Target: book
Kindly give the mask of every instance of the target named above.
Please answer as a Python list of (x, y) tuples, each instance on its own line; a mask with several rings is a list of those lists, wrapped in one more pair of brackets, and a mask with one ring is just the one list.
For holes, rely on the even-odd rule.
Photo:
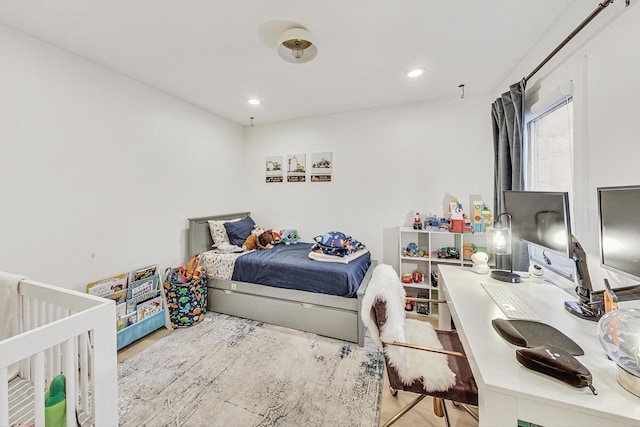
[(125, 301), (123, 301), (121, 302), (116, 304), (116, 318), (121, 318), (127, 315), (127, 305)]
[(137, 318), (138, 321), (142, 320), (147, 317), (162, 310), (162, 298), (163, 297), (159, 296), (140, 303), (139, 302), (136, 308)]
[(116, 330), (118, 331), (123, 330), (126, 326), (126, 319), (124, 318), (118, 318), (116, 321)]
[(130, 283), (127, 293), (127, 300), (135, 302), (138, 302), (142, 299), (147, 299), (144, 297), (149, 297), (153, 293), (159, 289), (159, 276), (156, 275), (137, 281)]
[(157, 272), (158, 268), (157, 264), (150, 265), (133, 270), (128, 273), (128, 278), (129, 283), (135, 282), (141, 280), (154, 276)]
[(127, 292), (128, 278), (126, 273), (123, 273), (101, 279), (97, 281), (91, 282), (86, 285), (86, 292), (92, 295), (112, 299), (118, 301), (124, 300), (126, 296)]
[(132, 311), (134, 312), (129, 313), (123, 318), (125, 326), (126, 327), (132, 325), (137, 322), (137, 315), (136, 311)]

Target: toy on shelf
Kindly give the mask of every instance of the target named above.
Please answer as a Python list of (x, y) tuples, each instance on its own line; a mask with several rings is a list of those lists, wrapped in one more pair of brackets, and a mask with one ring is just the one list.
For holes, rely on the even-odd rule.
[(431, 273), (431, 286), (435, 288), (439, 287), (438, 286), (438, 272), (437, 270), (433, 270)]
[[(420, 314), (427, 315), (429, 314), (429, 307), (427, 302), (416, 302), (416, 312)], [(427, 299), (429, 298), (427, 294), (425, 293), (420, 293), (420, 292), (417, 294), (417, 298), (422, 298)]]
[(420, 217), (419, 212), (416, 212), (414, 219), (413, 228), (417, 230), (421, 230), (422, 228), (422, 223)]
[(472, 208), (472, 218), (471, 218), (473, 226), (473, 232), (484, 232), (485, 230), (482, 212), (485, 209), (483, 201), (474, 201)]
[(462, 233), (464, 229), (464, 215), (462, 205), (457, 199), (453, 199), (449, 204), (449, 215), (451, 223), (450, 231)]
[(452, 232), (459, 233), (470, 233), (485, 232), (487, 228), (491, 226), (492, 222), (492, 214), (482, 201), (473, 201), (469, 214), (465, 213), (462, 205), (457, 198), (453, 198), (448, 204), (445, 213), (445, 217), (439, 217), (431, 213), (424, 217), (423, 222), (420, 222), (420, 214), (416, 211), (413, 227), (415, 229), (422, 229), (430, 231)]
[(483, 228), (485, 232), (489, 227), (491, 227), (493, 222), (492, 217), (492, 212), (487, 208), (485, 206), (482, 212)]
[(449, 259), (455, 258), (459, 258), (459, 254), (458, 250), (454, 247), (441, 247), (443, 248), (439, 249), (437, 254), (439, 259), (440, 258)]
[(405, 311), (413, 311), (414, 303), (415, 302), (411, 301), (406, 300), (405, 303)]
[(426, 216), (423, 222), (423, 226), (424, 230), (432, 230), (435, 225), (436, 229), (438, 225), (437, 218), (437, 217), (433, 215), (431, 215), (427, 217)]
[(418, 283), (422, 282), (423, 280), (423, 276), (419, 269), (415, 269), (412, 273), (412, 278), (413, 282)]
[(413, 282), (413, 278), (411, 273), (403, 273), (401, 277), (402, 284), (403, 283), (411, 283)]
[(473, 233), (474, 231), (474, 227), (471, 220), (465, 215), (463, 232), (466, 233)]
[(429, 256), (428, 252), (423, 249), (418, 248), (418, 246), (413, 242), (408, 244), (406, 248), (403, 252), (403, 256), (408, 257), (427, 257)]
[(417, 256), (418, 252), (418, 248), (416, 244), (412, 242), (413, 243), (409, 243), (403, 253), (404, 256), (412, 257)]
[(463, 246), (463, 258), (466, 260), (471, 259), (472, 255), (476, 252), (476, 245), (472, 243), (465, 243)]

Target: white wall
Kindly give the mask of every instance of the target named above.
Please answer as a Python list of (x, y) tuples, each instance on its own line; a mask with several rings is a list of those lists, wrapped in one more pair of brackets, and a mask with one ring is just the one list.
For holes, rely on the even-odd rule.
[[(27, 275), (33, 279), (81, 290), (86, 282), (150, 263), (159, 263), (163, 266), (180, 264), (184, 255), (186, 218), (243, 209), (254, 204), (244, 201), (230, 177), (237, 176), (243, 157), (242, 128), (153, 89), (4, 26), (0, 26), (0, 198), (0, 270)], [(224, 177), (225, 185), (215, 185), (212, 176)]]
[[(633, 0), (630, 6), (625, 8), (624, 2), (616, 2), (607, 8), (577, 37), (564, 48), (561, 53), (528, 82), (527, 97), (550, 100), (566, 82), (572, 82), (574, 99), (574, 138), (575, 152), (574, 171), (575, 175), (574, 204), (575, 215), (573, 219), (574, 233), (587, 251), (591, 278), (595, 289), (604, 289), (603, 278), (608, 277), (614, 286), (629, 284), (628, 280), (602, 270), (599, 266), (599, 255), (597, 200), (597, 186), (640, 185), (640, 169), (637, 164), (640, 157), (638, 106), (640, 98), (640, 51), (636, 41), (640, 39), (640, 8)], [(562, 19), (556, 22), (550, 36), (546, 38), (533, 49), (505, 82), (504, 87), (525, 75), (586, 17), (586, 12), (579, 15), (575, 7)]]
[[(443, 200), (456, 197), (468, 208), (470, 199), (479, 195), (491, 206), (493, 199), (493, 145), (491, 131), (490, 96), (457, 98), (412, 104), (262, 125), (245, 129), (246, 156), (243, 170), (247, 180), (246, 198), (250, 199), (255, 220), (266, 228), (298, 228), (304, 240), (310, 241), (315, 235), (332, 230), (347, 232), (368, 246), (374, 258), (398, 266), (397, 227), (410, 224), (416, 211), (443, 215)], [(329, 183), (265, 183), (264, 166), (266, 156), (282, 155), (285, 162), (288, 154), (306, 153), (309, 169), (311, 152), (333, 152), (333, 180)]]

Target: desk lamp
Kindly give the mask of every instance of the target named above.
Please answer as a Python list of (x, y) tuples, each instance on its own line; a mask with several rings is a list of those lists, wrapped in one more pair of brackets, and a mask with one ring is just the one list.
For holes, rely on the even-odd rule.
[(640, 310), (634, 309), (616, 309), (605, 314), (598, 322), (598, 334), (600, 342), (609, 357), (616, 362), (618, 368), (616, 378), (619, 384), (629, 392), (640, 397)]
[[(495, 255), (510, 255), (510, 271), (500, 270), (492, 270), (491, 277), (497, 280), (513, 283), (520, 283), (521, 279), (519, 275), (513, 272), (512, 236), (511, 223), (511, 215), (507, 213), (502, 213), (497, 216), (493, 226), (487, 229), (488, 239), (487, 250)], [(506, 217), (505, 225), (500, 222), (501, 217)]]

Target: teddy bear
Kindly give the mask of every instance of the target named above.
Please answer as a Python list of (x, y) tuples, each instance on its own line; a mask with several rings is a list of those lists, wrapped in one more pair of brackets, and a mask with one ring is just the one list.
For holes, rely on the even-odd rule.
[(271, 230), (263, 230), (256, 236), (257, 249), (270, 249), (275, 243)]
[(281, 242), (287, 245), (293, 244), (297, 244), (300, 238), (296, 229), (285, 229), (280, 232), (281, 240)]

